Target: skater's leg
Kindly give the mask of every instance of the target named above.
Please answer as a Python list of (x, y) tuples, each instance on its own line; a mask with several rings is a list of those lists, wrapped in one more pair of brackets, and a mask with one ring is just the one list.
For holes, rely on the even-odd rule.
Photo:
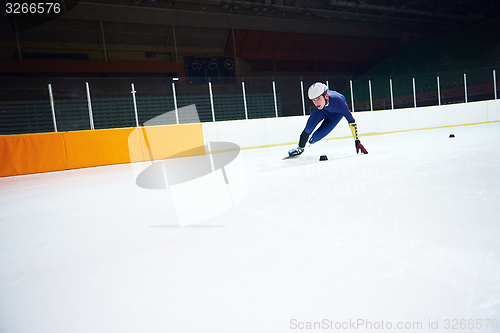
[(324, 119), (325, 119), (325, 113), (316, 110), (312, 112), (312, 113), (307, 121), (304, 131), (305, 132), (311, 134), (318, 124)]
[(340, 114), (336, 114), (330, 117), (326, 117), (325, 119), (319, 128), (313, 133), (312, 138), (312, 143), (316, 142), (322, 139), (332, 131), (342, 118), (343, 116)]

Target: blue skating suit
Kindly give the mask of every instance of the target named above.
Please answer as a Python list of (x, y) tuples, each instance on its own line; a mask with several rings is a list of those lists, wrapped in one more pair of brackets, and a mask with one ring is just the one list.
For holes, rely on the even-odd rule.
[(315, 107), (310, 116), (306, 124), (303, 135), (304, 133), (310, 134), (323, 119), (323, 122), (317, 130), (312, 134), (312, 141), (316, 142), (327, 136), (344, 116), (349, 123), (356, 122), (350, 111), (344, 96), (336, 91), (328, 90), (329, 100), (328, 104), (321, 110)]

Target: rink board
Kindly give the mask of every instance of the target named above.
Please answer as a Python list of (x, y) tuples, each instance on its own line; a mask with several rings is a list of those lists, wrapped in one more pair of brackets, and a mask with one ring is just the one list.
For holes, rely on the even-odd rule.
[(153, 126), (142, 128), (105, 129), (101, 130), (15, 135), (0, 136), (0, 153), (3, 161), (0, 165), (0, 177), (56, 171), (98, 166), (119, 164), (169, 158), (201, 155), (205, 153), (201, 124), (184, 124), (180, 125)]

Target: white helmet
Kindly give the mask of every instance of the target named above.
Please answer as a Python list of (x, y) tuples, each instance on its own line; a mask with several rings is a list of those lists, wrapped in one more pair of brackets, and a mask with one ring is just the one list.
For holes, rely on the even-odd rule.
[(326, 85), (320, 82), (316, 82), (309, 87), (308, 92), (308, 96), (310, 100), (312, 100), (324, 94), (327, 90), (328, 89)]

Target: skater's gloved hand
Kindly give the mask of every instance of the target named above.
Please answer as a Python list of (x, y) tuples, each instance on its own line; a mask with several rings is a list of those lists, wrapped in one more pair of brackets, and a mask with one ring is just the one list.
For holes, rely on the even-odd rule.
[(361, 143), (360, 140), (356, 140), (355, 143), (357, 155), (360, 152), (364, 154), (368, 154), (368, 152)]
[(303, 147), (296, 147), (298, 148), (293, 149), (288, 152), (289, 154), (289, 156), (297, 156), (303, 153), (304, 149)]

